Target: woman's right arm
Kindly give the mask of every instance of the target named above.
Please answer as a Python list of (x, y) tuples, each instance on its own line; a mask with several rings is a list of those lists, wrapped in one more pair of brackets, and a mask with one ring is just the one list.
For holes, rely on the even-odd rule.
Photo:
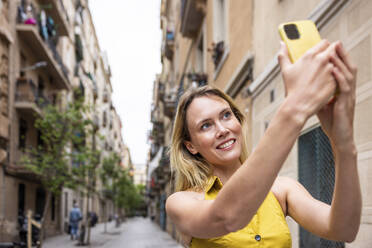
[(299, 60), (294, 64), (290, 63), (286, 48), (282, 45), (279, 60), (286, 89), (287, 96), (277, 111), (264, 135), (251, 155), (226, 183), (214, 200), (206, 200), (195, 198), (192, 192), (178, 192), (168, 198), (166, 207), (168, 214), (181, 232), (194, 237), (209, 238), (223, 235), (240, 229), (247, 225), (267, 195), (278, 173), (287, 157), (307, 119), (319, 110), (331, 97), (334, 93), (336, 84), (332, 74), (333, 66), (329, 58), (334, 54), (334, 44), (330, 45), (327, 41), (323, 41), (311, 49)]

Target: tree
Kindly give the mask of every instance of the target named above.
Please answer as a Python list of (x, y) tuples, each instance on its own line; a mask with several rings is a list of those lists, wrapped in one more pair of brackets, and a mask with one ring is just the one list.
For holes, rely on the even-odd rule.
[(117, 208), (126, 211), (124, 212), (130, 215), (133, 215), (134, 211), (144, 203), (143, 198), (141, 192), (141, 187), (137, 188), (134, 184), (128, 169), (124, 169), (124, 168), (120, 166), (120, 158), (116, 153), (112, 153), (105, 158), (104, 158), (100, 175), (106, 193), (106, 197), (112, 199), (114, 203)]
[[(103, 196), (114, 201), (115, 194), (115, 190), (114, 181), (117, 179), (119, 171), (120, 161), (120, 157), (115, 153), (111, 153), (103, 159), (102, 166), (99, 172), (102, 184)], [(106, 225), (108, 218), (106, 217), (108, 217), (106, 213), (106, 204), (104, 203), (104, 216), (105, 222), (104, 231), (105, 233), (107, 229)]]
[[(43, 110), (42, 115), (37, 117), (35, 123), (35, 127), (40, 133), (40, 141), (37, 146), (26, 150), (26, 155), (21, 159), (25, 167), (37, 175), (46, 191), (46, 199), (43, 214), (41, 221), (40, 240), (41, 247), (45, 226), (45, 221), (51, 201), (52, 195), (59, 195), (63, 187), (82, 190), (86, 188), (86, 179), (95, 162), (97, 155), (86, 142), (86, 137), (92, 132), (93, 128), (92, 121), (85, 117), (89, 114), (89, 108), (84, 102), (84, 97), (77, 97), (75, 100), (69, 103), (63, 108), (52, 105), (47, 105)], [(72, 167), (70, 165), (72, 160)]]

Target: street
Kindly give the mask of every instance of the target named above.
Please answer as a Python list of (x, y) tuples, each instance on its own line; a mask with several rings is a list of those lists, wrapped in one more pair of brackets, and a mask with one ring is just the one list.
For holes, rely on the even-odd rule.
[[(124, 248), (182, 248), (172, 237), (165, 232), (157, 225), (147, 218), (136, 217), (127, 220), (126, 222), (122, 223), (120, 227), (116, 229), (114, 221), (107, 224), (107, 233), (104, 233), (104, 224), (99, 224), (92, 229), (91, 234), (91, 245), (86, 247)], [(43, 247), (48, 248), (64, 248), (77, 247), (77, 241), (71, 241), (69, 235), (63, 234), (45, 240)]]

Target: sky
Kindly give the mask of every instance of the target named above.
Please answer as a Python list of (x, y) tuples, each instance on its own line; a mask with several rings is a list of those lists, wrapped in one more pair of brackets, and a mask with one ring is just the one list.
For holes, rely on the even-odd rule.
[(130, 149), (131, 156), (133, 164), (142, 164), (146, 163), (149, 146), (147, 140), (147, 135), (148, 131), (151, 127), (150, 120), (150, 112), (152, 100), (152, 89), (156, 74), (161, 72), (160, 52), (161, 40), (160, 17), (160, 0), (89, 0), (89, 5), (101, 49), (107, 51), (108, 58), (112, 73), (111, 82), (113, 89), (112, 101), (122, 121), (122, 134), (124, 142)]

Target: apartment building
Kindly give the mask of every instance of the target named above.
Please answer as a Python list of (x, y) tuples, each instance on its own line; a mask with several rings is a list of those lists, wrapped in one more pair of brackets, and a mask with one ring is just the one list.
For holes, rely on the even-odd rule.
[[(369, 234), (372, 229), (371, 215), (372, 204), (370, 180), (372, 173), (368, 166), (371, 162), (372, 152), (372, 134), (369, 127), (372, 122), (369, 114), (372, 102), (371, 59), (371, 13), (372, 3), (366, 0), (315, 0), (298, 2), (293, 0), (264, 1), (254, 0), (163, 0), (161, 6), (161, 27), (163, 31), (162, 56), (162, 72), (155, 79), (152, 115), (153, 128), (149, 136), (152, 144), (148, 166), (149, 170), (149, 178), (148, 189), (157, 203), (151, 211), (155, 211), (160, 223), (165, 223), (164, 228), (174, 235), (174, 228), (167, 218), (161, 204), (172, 190), (169, 182), (170, 174), (166, 174), (166, 182), (161, 181), (164, 176), (156, 173), (160, 169), (169, 168), (161, 165), (157, 153), (161, 148), (169, 145), (174, 112), (178, 97), (189, 87), (197, 87), (208, 84), (219, 88), (231, 96), (246, 115), (249, 122), (248, 133), (249, 153), (253, 150), (269, 125), (271, 119), (284, 98), (284, 89), (277, 60), (279, 45), (278, 24), (294, 20), (311, 19), (316, 23), (322, 37), (332, 41), (341, 40), (358, 68), (357, 97), (355, 120), (355, 138), (358, 151), (358, 161), (363, 197), (363, 209), (360, 230), (356, 240), (350, 244), (330, 242), (319, 238), (300, 228), (291, 218), (286, 217), (291, 230), (293, 247), (368, 247), (372, 245), (372, 240)], [(279, 174), (297, 179), (308, 189), (313, 196), (330, 204), (334, 180), (333, 157), (328, 140), (321, 130), (318, 119), (314, 117), (308, 121)], [(160, 134), (153, 137), (155, 130), (161, 130)]]
[[(24, 149), (37, 146), (40, 142), (40, 133), (34, 126), (36, 117), (41, 115), (44, 107), (50, 104), (61, 106), (73, 99), (73, 89), (79, 88), (84, 95), (86, 103), (93, 110), (85, 117), (93, 120), (95, 124), (95, 135), (87, 138), (94, 149), (102, 150), (102, 154), (113, 149), (124, 154), (125, 150), (121, 134), (121, 125), (115, 124), (114, 132), (109, 123), (111, 114), (116, 114), (116, 124), (118, 118), (111, 99), (112, 89), (110, 80), (111, 73), (107, 55), (100, 49), (87, 0), (1, 0), (0, 5), (0, 51), (1, 55), (0, 78), (0, 230), (0, 241), (12, 241), (18, 239), (18, 215), (32, 209), (34, 214), (42, 214), (46, 195), (41, 183), (34, 174), (24, 168), (20, 162)], [(102, 205), (106, 200), (100, 188), (101, 184), (98, 182), (94, 184), (98, 193), (93, 194), (88, 198), (79, 192), (63, 188), (61, 196), (53, 196), (46, 220), (46, 235), (50, 236), (61, 232), (67, 228), (68, 214), (75, 199), (84, 212), (93, 211), (99, 215), (103, 215)]]

